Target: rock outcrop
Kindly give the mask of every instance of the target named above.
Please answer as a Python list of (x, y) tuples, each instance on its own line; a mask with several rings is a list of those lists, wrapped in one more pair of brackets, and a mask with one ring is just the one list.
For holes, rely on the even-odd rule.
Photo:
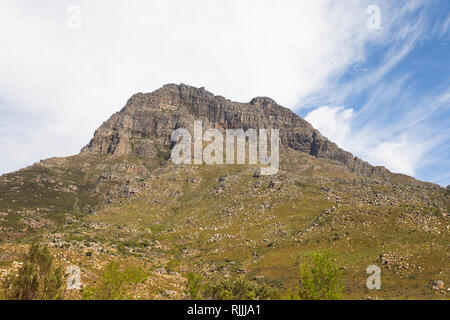
[(265, 97), (258, 97), (253, 99), (248, 103), (233, 102), (221, 96), (216, 96), (202, 88), (197, 88), (185, 85), (168, 84), (151, 93), (139, 93), (132, 96), (128, 101), (123, 109), (101, 125), (88, 145), (81, 152), (89, 152), (111, 154), (134, 154), (151, 157), (162, 153), (167, 155), (171, 145), (170, 139), (173, 130), (181, 127), (192, 129), (194, 120), (203, 120), (203, 127), (225, 129), (271, 128), (280, 129), (281, 146), (301, 151), (316, 157), (339, 161), (347, 166), (349, 170), (359, 175), (385, 180), (389, 180), (392, 174), (383, 167), (375, 167), (355, 157), (350, 153), (343, 150), (323, 136), (306, 121), (287, 108), (280, 106), (272, 99)]

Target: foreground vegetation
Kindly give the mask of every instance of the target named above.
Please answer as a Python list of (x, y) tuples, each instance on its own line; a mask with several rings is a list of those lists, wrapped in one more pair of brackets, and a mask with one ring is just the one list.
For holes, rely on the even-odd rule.
[[(301, 265), (299, 287), (294, 290), (290, 289), (282, 291), (278, 288), (248, 280), (242, 277), (233, 279), (220, 279), (216, 281), (205, 281), (201, 275), (190, 272), (185, 275), (186, 281), (186, 292), (185, 299), (240, 300), (278, 300), (283, 299), (296, 300), (300, 299), (317, 300), (343, 299), (344, 288), (341, 275), (337, 264), (329, 251), (319, 252), (314, 253), (311, 264)], [(11, 273), (2, 282), (2, 299), (13, 300), (57, 300), (64, 299), (67, 289), (61, 266), (56, 262), (48, 247), (39, 243), (33, 243), (24, 257), (24, 261), (16, 273)], [(119, 300), (140, 298), (133, 294), (134, 287), (145, 282), (150, 275), (150, 271), (140, 266), (123, 267), (118, 262), (109, 262), (103, 269), (95, 284), (81, 289), (81, 300)]]
[(64, 280), (61, 266), (57, 266), (48, 248), (38, 243), (31, 244), (28, 254), (24, 258), (22, 265), (16, 273), (10, 274), (3, 280), (2, 289), (3, 298), (11, 300), (58, 300), (64, 298), (64, 292), (63, 288)]
[(247, 281), (243, 278), (239, 278), (232, 280), (225, 279), (215, 283), (208, 282), (204, 283), (201, 276), (193, 273), (188, 273), (186, 277), (187, 279), (188, 297), (195, 299), (234, 300), (300, 300), (338, 300), (343, 298), (344, 292), (344, 286), (340, 269), (329, 251), (319, 252), (321, 251), (314, 252), (311, 264), (302, 264), (300, 267), (300, 275), (299, 286), (296, 290), (288, 289), (284, 291), (267, 285)]

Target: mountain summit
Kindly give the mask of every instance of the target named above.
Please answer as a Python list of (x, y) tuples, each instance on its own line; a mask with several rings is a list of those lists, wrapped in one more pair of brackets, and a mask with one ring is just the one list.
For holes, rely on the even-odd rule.
[(202, 120), (204, 125), (208, 128), (226, 129), (271, 128), (280, 130), (280, 140), (282, 147), (300, 151), (315, 157), (338, 161), (343, 164), (352, 172), (358, 175), (385, 180), (400, 179), (415, 183), (414, 179), (401, 175), (394, 175), (383, 167), (375, 167), (345, 151), (323, 136), (306, 121), (287, 108), (281, 106), (272, 99), (265, 97), (257, 97), (246, 103), (234, 102), (211, 93), (202, 88), (198, 88), (186, 85), (168, 84), (151, 93), (139, 93), (132, 96), (121, 111), (116, 113), (98, 128), (89, 144), (83, 148), (81, 152), (87, 152), (118, 155), (127, 154), (134, 154), (147, 157), (154, 157), (160, 152), (169, 150), (172, 145), (170, 138), (173, 131), (178, 128), (192, 128), (193, 120)]

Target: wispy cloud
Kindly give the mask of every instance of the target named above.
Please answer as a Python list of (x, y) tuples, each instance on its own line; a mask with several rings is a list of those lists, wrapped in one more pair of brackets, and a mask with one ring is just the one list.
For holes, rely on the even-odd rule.
[(450, 51), (447, 45), (441, 41), (441, 30), (446, 30), (448, 17), (440, 18), (440, 10), (436, 7), (427, 7), (423, 1), (414, 1), (406, 4), (386, 18), (390, 29), (384, 32), (379, 41), (368, 49), (367, 59), (358, 65), (359, 71), (354, 73), (350, 70), (336, 79), (334, 84), (320, 95), (312, 95), (313, 99), (308, 98), (299, 101), (300, 112), (306, 107), (306, 119), (343, 148), (376, 165), (382, 165), (391, 170), (415, 176), (421, 179), (444, 184), (450, 183), (447, 175), (450, 155), (450, 100), (449, 57)]
[(419, 169), (442, 159), (442, 155), (439, 151), (440, 147), (444, 146), (449, 137), (449, 132), (437, 132), (433, 130), (424, 131), (423, 128), (415, 131), (416, 125), (413, 124), (407, 128), (399, 128), (397, 123), (386, 124), (381, 122), (377, 124), (369, 122), (362, 126), (358, 126), (356, 122), (359, 113), (354, 110), (341, 107), (335, 107), (323, 106), (310, 112), (305, 118), (326, 136), (346, 150), (350, 150), (362, 158), (375, 165), (382, 165), (395, 172), (416, 176)]
[[(74, 154), (91, 138), (93, 132), (103, 121), (120, 108), (133, 93), (152, 91), (165, 83), (174, 82), (206, 87), (210, 91), (238, 101), (247, 101), (258, 95), (271, 96), (280, 103), (301, 113), (323, 106), (331, 106), (316, 112), (331, 116), (328, 127), (317, 126), (343, 147), (376, 164), (384, 164), (391, 169), (421, 176), (421, 168), (426, 164), (447, 161), (448, 153), (437, 154), (435, 150), (448, 136), (448, 78), (438, 82), (434, 73), (427, 82), (417, 80), (420, 63), (402, 66), (426, 39), (433, 38), (432, 29), (442, 39), (448, 35), (449, 16), (440, 13), (438, 20), (430, 16), (430, 7), (438, 11), (442, 1), (396, 1), (380, 0), (375, 2), (381, 9), (381, 30), (370, 30), (366, 25), (368, 15), (366, 9), (375, 1), (266, 1), (234, 0), (221, 2), (165, 0), (123, 2), (119, 0), (49, 0), (38, 3), (22, 0), (2, 0), (0, 6), (0, 130), (0, 173), (14, 170), (46, 157)], [(78, 31), (67, 28), (68, 9), (69, 5), (77, 5), (81, 11), (81, 27)]]
[[(296, 109), (308, 108), (312, 105), (325, 102), (337, 105), (342, 104), (350, 96), (356, 96), (369, 89), (379, 84), (382, 79), (405, 58), (423, 37), (429, 27), (426, 12), (422, 7), (425, 1), (412, 1), (408, 2), (382, 2), (382, 29), (373, 31), (370, 41), (363, 42), (364, 47), (360, 48), (361, 60), (355, 60), (353, 65), (343, 73), (333, 74), (330, 78), (327, 86), (316, 91), (312, 91), (309, 96), (304, 96), (297, 102)], [(380, 50), (383, 54), (379, 54)]]
[[(2, 0), (0, 4), (0, 97), (5, 99), (0, 106), (0, 121), (12, 124), (4, 127), (0, 152), (7, 155), (0, 158), (0, 173), (22, 167), (26, 158), (29, 164), (38, 160), (45, 153), (31, 150), (46, 150), (57, 156), (76, 153), (90, 138), (93, 132), (103, 121), (120, 108), (133, 93), (153, 91), (163, 84), (172, 82), (203, 86), (213, 92), (238, 101), (247, 101), (256, 96), (270, 96), (286, 106), (292, 106), (302, 97), (326, 87), (331, 76), (344, 72), (348, 66), (364, 58), (363, 46), (378, 36), (366, 28), (367, 7), (372, 1), (261, 1), (237, 0), (214, 2), (206, 0), (183, 1), (179, 0), (130, 1), (108, 0), (49, 0), (38, 3), (22, 0)], [(71, 14), (66, 9), (75, 4), (80, 10), (81, 28), (74, 30), (66, 27)]]

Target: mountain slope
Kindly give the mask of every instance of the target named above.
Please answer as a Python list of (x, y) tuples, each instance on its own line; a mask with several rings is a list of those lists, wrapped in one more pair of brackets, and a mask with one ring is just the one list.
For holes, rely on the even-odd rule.
[[(145, 265), (153, 271), (141, 294), (148, 298), (181, 298), (185, 284), (182, 274), (194, 270), (209, 279), (244, 277), (283, 288), (295, 288), (298, 281), (298, 266), (316, 249), (331, 248), (343, 266), (348, 298), (414, 298), (445, 297), (445, 291), (439, 293), (431, 290), (431, 281), (440, 279), (448, 284), (450, 230), (448, 213), (450, 208), (449, 191), (436, 185), (417, 181), (410, 177), (394, 174), (381, 167), (373, 167), (339, 148), (302, 119), (268, 98), (256, 98), (247, 104), (232, 102), (204, 90), (182, 85), (167, 85), (152, 93), (134, 95), (120, 112), (115, 114), (96, 131), (93, 138), (80, 154), (70, 157), (44, 160), (29, 167), (0, 177), (0, 237), (4, 243), (0, 247), (0, 269), (10, 270), (23, 248), (16, 243), (38, 236), (48, 241), (63, 264), (76, 264), (82, 267), (84, 282), (89, 283), (98, 277), (100, 266), (111, 260)], [(181, 127), (191, 128), (194, 120), (203, 120), (204, 127), (225, 128), (279, 128), (281, 141), (280, 170), (276, 176), (259, 176), (258, 165), (224, 165), (220, 166), (174, 165), (169, 159), (172, 130)], [(382, 266), (383, 291), (369, 292), (364, 285), (367, 277), (365, 270), (371, 263)]]

